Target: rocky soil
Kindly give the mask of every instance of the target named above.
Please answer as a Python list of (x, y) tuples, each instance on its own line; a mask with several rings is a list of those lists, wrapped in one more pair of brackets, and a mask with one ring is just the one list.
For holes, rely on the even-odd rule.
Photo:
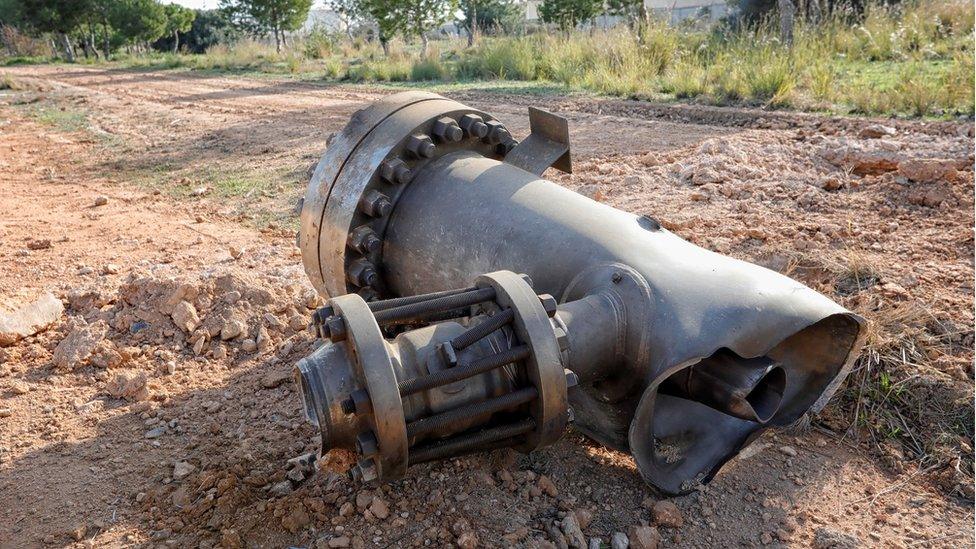
[[(24, 67), (9, 72), (29, 89), (0, 96), (0, 369), (0, 546), (303, 547), (712, 547), (716, 546), (929, 547), (973, 543), (973, 123), (860, 120), (572, 98), (532, 98), (465, 93), (463, 100), (499, 114), (518, 136), (527, 132), (524, 105), (538, 103), (566, 114), (574, 131), (574, 175), (549, 174), (554, 180), (604, 203), (657, 218), (664, 226), (699, 245), (790, 273), (871, 320), (870, 344), (844, 392), (821, 415), (794, 431), (766, 434), (749, 447), (706, 488), (686, 497), (665, 499), (641, 484), (631, 459), (570, 432), (558, 444), (528, 456), (502, 451), (411, 468), (408, 478), (381, 486), (360, 486), (344, 476), (351, 457), (335, 451), (317, 460), (316, 432), (304, 422), (291, 377), (292, 364), (320, 344), (306, 329), (311, 310), (321, 303), (300, 267), (290, 206), (303, 190), (305, 172), (350, 114), (381, 93), (370, 89), (172, 73), (115, 72), (82, 68)], [(208, 186), (200, 174), (226, 169), (269, 174), (281, 177), (259, 193), (169, 192)], [(43, 123), (50, 112), (84, 112), (84, 128), (69, 128)], [(180, 168), (144, 184), (144, 169), (176, 163)]]

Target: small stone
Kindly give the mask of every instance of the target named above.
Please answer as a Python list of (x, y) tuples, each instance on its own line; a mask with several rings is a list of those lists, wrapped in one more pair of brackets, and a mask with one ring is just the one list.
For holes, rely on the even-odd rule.
[(257, 350), (257, 344), (255, 340), (249, 338), (242, 341), (241, 347), (243, 351), (249, 353), (253, 352)]
[(267, 389), (275, 388), (290, 380), (291, 376), (289, 373), (281, 371), (275, 371), (277, 372), (272, 372), (262, 377), (261, 382), (261, 386)]
[(9, 408), (0, 408), (0, 418), (4, 418), (9, 417), (12, 415), (12, 410)]
[(560, 529), (564, 535), (567, 543), (570, 548), (577, 549), (587, 549), (586, 539), (583, 533), (575, 514), (573, 513), (567, 513), (560, 524)]
[(551, 497), (558, 497), (558, 490), (554, 483), (548, 477), (544, 475), (540, 475), (537, 484), (538, 487), (542, 492)]
[(330, 539), (328, 542), (328, 548), (345, 548), (350, 546), (351, 542), (350, 538), (346, 536), (341, 536)]
[(137, 503), (141, 503), (146, 500), (147, 495), (145, 492), (140, 492), (135, 495), (135, 500)]
[(81, 541), (85, 536), (87, 532), (87, 526), (83, 525), (80, 525), (71, 530), (70, 535), (75, 541)]
[(779, 448), (779, 451), (783, 454), (789, 457), (796, 457), (798, 454), (797, 450), (794, 447), (786, 445)]
[(213, 358), (216, 360), (224, 360), (227, 356), (227, 350), (225, 346), (219, 344), (214, 347), (213, 352)]
[(287, 480), (283, 480), (272, 485), (269, 489), (269, 493), (274, 496), (281, 497), (285, 496), (291, 493), (293, 489), (291, 482)]
[(598, 538), (594, 537), (596, 538), (591, 538), (589, 541), (588, 549), (601, 549), (602, 545), (602, 538)]
[(886, 137), (894, 136), (896, 132), (895, 128), (878, 124), (872, 124), (862, 129), (859, 133), (859, 137), (863, 139), (876, 139)]
[(664, 500), (655, 502), (651, 510), (652, 518), (655, 524), (664, 527), (680, 528), (683, 524), (683, 518), (679, 508), (671, 501)]
[(102, 270), (102, 274), (107, 275), (111, 275), (118, 274), (120, 270), (119, 266), (115, 264), (110, 263), (103, 266)]
[(82, 324), (70, 332), (56, 347), (52, 357), (52, 361), (56, 367), (65, 370), (73, 370), (85, 363), (94, 351), (99, 342), (103, 340), (108, 330), (108, 325), (100, 320), (91, 324)]
[(221, 537), (221, 544), (220, 542), (221, 549), (240, 549), (243, 545), (242, 539), (236, 530), (230, 529), (222, 530)]
[(180, 461), (175, 463), (174, 468), (173, 475), (173, 479), (180, 480), (186, 477), (195, 471), (196, 467), (190, 463), (185, 461)]
[(629, 545), (629, 540), (626, 534), (622, 532), (615, 532), (611, 538), (611, 549), (628, 549)]
[(388, 505), (380, 498), (374, 498), (372, 502), (369, 507), (369, 511), (378, 519), (383, 520), (387, 518), (390, 513)]
[(347, 517), (352, 515), (355, 511), (355, 507), (352, 502), (347, 501), (342, 504), (339, 509), (339, 516), (343, 517)]
[(153, 428), (145, 433), (145, 438), (149, 439), (153, 439), (158, 438), (163, 435), (166, 431), (165, 425), (161, 425)]
[(31, 336), (44, 330), (57, 320), (62, 315), (64, 308), (62, 302), (50, 293), (45, 293), (34, 301), (10, 311), (0, 310), (0, 346), (8, 346), (23, 338)]
[(460, 535), (457, 539), (457, 544), (460, 549), (474, 549), (479, 546), (479, 542), (477, 537), (474, 532), (468, 531)]
[(633, 549), (657, 549), (661, 541), (661, 536), (655, 527), (649, 526), (632, 526), (629, 530), (628, 539), (629, 537), (629, 547)]
[(308, 319), (300, 314), (295, 314), (289, 318), (288, 324), (291, 329), (295, 331), (301, 331), (305, 329), (308, 325)]
[(244, 324), (240, 321), (236, 319), (231, 319), (223, 325), (220, 331), (220, 338), (225, 341), (230, 340), (237, 337), (244, 332), (245, 328)]
[(361, 510), (367, 509), (372, 502), (374, 497), (372, 494), (365, 490), (357, 493), (355, 500), (357, 508)]
[(585, 530), (591, 523), (593, 519), (593, 513), (587, 509), (579, 509), (573, 512), (575, 514), (580, 526), (580, 528)]
[(902, 161), (897, 168), (899, 174), (912, 181), (923, 183), (934, 183), (946, 181), (954, 181), (958, 176), (958, 171), (956, 167), (956, 163), (950, 160), (942, 159), (912, 159)]
[(107, 196), (101, 195), (100, 195), (95, 198), (94, 202), (94, 206), (97, 207), (107, 205), (109, 200)]
[(258, 330), (256, 341), (257, 347), (259, 352), (264, 352), (270, 348), (272, 344), (272, 342), (268, 332), (264, 326), (260, 326)]
[(860, 540), (852, 535), (826, 527), (822, 527), (817, 529), (814, 533), (814, 538), (812, 546), (816, 549), (857, 549), (860, 545)]
[(194, 341), (192, 348), (194, 355), (198, 356), (202, 354), (204, 347), (206, 343), (206, 338), (201, 336)]
[(43, 250), (52, 248), (52, 243), (50, 239), (36, 239), (28, 241), (27, 246), (28, 250)]
[(822, 188), (828, 191), (838, 190), (844, 186), (842, 180), (836, 177), (829, 177), (822, 182)]
[(230, 255), (234, 259), (238, 259), (244, 254), (244, 249), (239, 247), (234, 246), (230, 246), (228, 250)]
[(186, 301), (180, 301), (174, 308), (171, 317), (176, 326), (186, 333), (192, 333), (200, 323), (200, 319), (194, 306)]
[(149, 399), (149, 393), (147, 385), (148, 378), (145, 372), (121, 372), (114, 377), (107, 385), (106, 390), (112, 397), (125, 399), (131, 401), (143, 401)]

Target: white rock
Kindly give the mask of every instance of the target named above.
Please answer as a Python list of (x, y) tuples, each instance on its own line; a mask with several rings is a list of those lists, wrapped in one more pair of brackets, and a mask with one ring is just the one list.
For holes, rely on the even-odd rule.
[(64, 310), (62, 302), (50, 293), (45, 293), (36, 300), (28, 304), (10, 311), (0, 310), (0, 346), (8, 346), (21, 339), (36, 334), (45, 329), (60, 317)]

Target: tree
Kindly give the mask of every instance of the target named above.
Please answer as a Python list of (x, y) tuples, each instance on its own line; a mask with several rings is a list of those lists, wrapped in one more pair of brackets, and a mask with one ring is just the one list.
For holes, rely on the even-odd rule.
[(403, 31), (404, 37), (418, 36), (422, 41), (421, 56), (426, 57), (429, 44), (427, 33), (435, 29), (448, 20), (457, 8), (457, 0), (395, 0), (391, 3), (395, 6), (395, 10), (404, 22)]
[(222, 0), (221, 6), (232, 13), (239, 26), (251, 32), (259, 34), (273, 33), (275, 38), (276, 51), (280, 53), (282, 45), (285, 40), (284, 32), (298, 30), (306, 20), (313, 0)]
[(166, 31), (167, 20), (165, 8), (155, 0), (115, 0), (109, 6), (109, 22), (124, 43), (142, 46), (146, 45), (162, 36)]
[(460, 0), (459, 6), (462, 17), (458, 19), (457, 23), (460, 28), (464, 29), (468, 36), (468, 47), (473, 46), (476, 35), (481, 32), (498, 30), (505, 33), (512, 33), (522, 24), (524, 17), (523, 8), (513, 0)]
[(68, 35), (79, 27), (92, 7), (90, 0), (22, 0), (20, 8), (20, 16), (31, 28), (40, 33), (51, 33), (58, 36), (67, 61), (74, 62), (75, 58), (74, 50), (70, 39)]
[(361, 0), (329, 0), (324, 4), (336, 14), (343, 26), (347, 36), (351, 41), (353, 37), (352, 31), (354, 24), (362, 22), (371, 19), (365, 8), (365, 3)]
[(596, 16), (602, 8), (602, 0), (544, 0), (539, 7), (539, 15), (544, 22), (558, 24), (562, 30), (566, 31), (576, 28), (580, 23)]
[(194, 10), (175, 4), (168, 4), (164, 6), (166, 18), (165, 34), (173, 36), (173, 42), (172, 53), (178, 53), (179, 45), (179, 33), (185, 33), (191, 29), (196, 13)]
[(643, 0), (607, 0), (606, 5), (606, 10), (608, 14), (626, 18), (632, 24), (642, 18), (642, 13), (644, 10), (644, 4)]

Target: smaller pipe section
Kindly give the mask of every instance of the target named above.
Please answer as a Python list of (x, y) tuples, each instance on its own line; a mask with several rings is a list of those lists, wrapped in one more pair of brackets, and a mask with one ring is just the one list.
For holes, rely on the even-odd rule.
[(369, 307), (374, 313), (380, 311), (442, 297), (460, 294), (468, 292), (474, 291), (478, 288), (471, 288), (457, 289), (402, 297), (370, 302)]
[(567, 356), (564, 366), (577, 374), (581, 383), (591, 383), (607, 377), (615, 371), (615, 367), (620, 361), (622, 338), (619, 315), (613, 299), (609, 295), (597, 293), (585, 296), (581, 299), (558, 305), (557, 316), (565, 323), (568, 341)]
[(501, 441), (533, 431), (536, 427), (536, 422), (532, 417), (507, 425), (499, 426), (474, 433), (457, 436), (438, 443), (412, 450), (409, 454), (408, 463), (412, 465), (458, 455), (474, 450), (480, 449), (487, 445)]
[(399, 383), (399, 391), (401, 396), (405, 396), (472, 377), (492, 370), (510, 363), (526, 359), (530, 353), (529, 347), (525, 345), (520, 345), (493, 355), (481, 358), (470, 363), (439, 371), (433, 374), (414, 378)]
[(376, 322), (381, 325), (421, 319), (428, 315), (460, 308), (491, 300), (495, 297), (495, 290), (491, 288), (484, 288), (458, 294), (445, 296), (395, 307), (375, 312)]
[(444, 427), (449, 427), (476, 417), (491, 414), (527, 403), (538, 397), (538, 390), (534, 387), (527, 387), (501, 396), (457, 408), (413, 421), (406, 425), (407, 437), (410, 439)]
[(507, 308), (484, 321), (474, 326), (451, 340), (451, 344), (455, 351), (460, 351), (464, 349), (510, 322), (514, 319), (514, 310)]

